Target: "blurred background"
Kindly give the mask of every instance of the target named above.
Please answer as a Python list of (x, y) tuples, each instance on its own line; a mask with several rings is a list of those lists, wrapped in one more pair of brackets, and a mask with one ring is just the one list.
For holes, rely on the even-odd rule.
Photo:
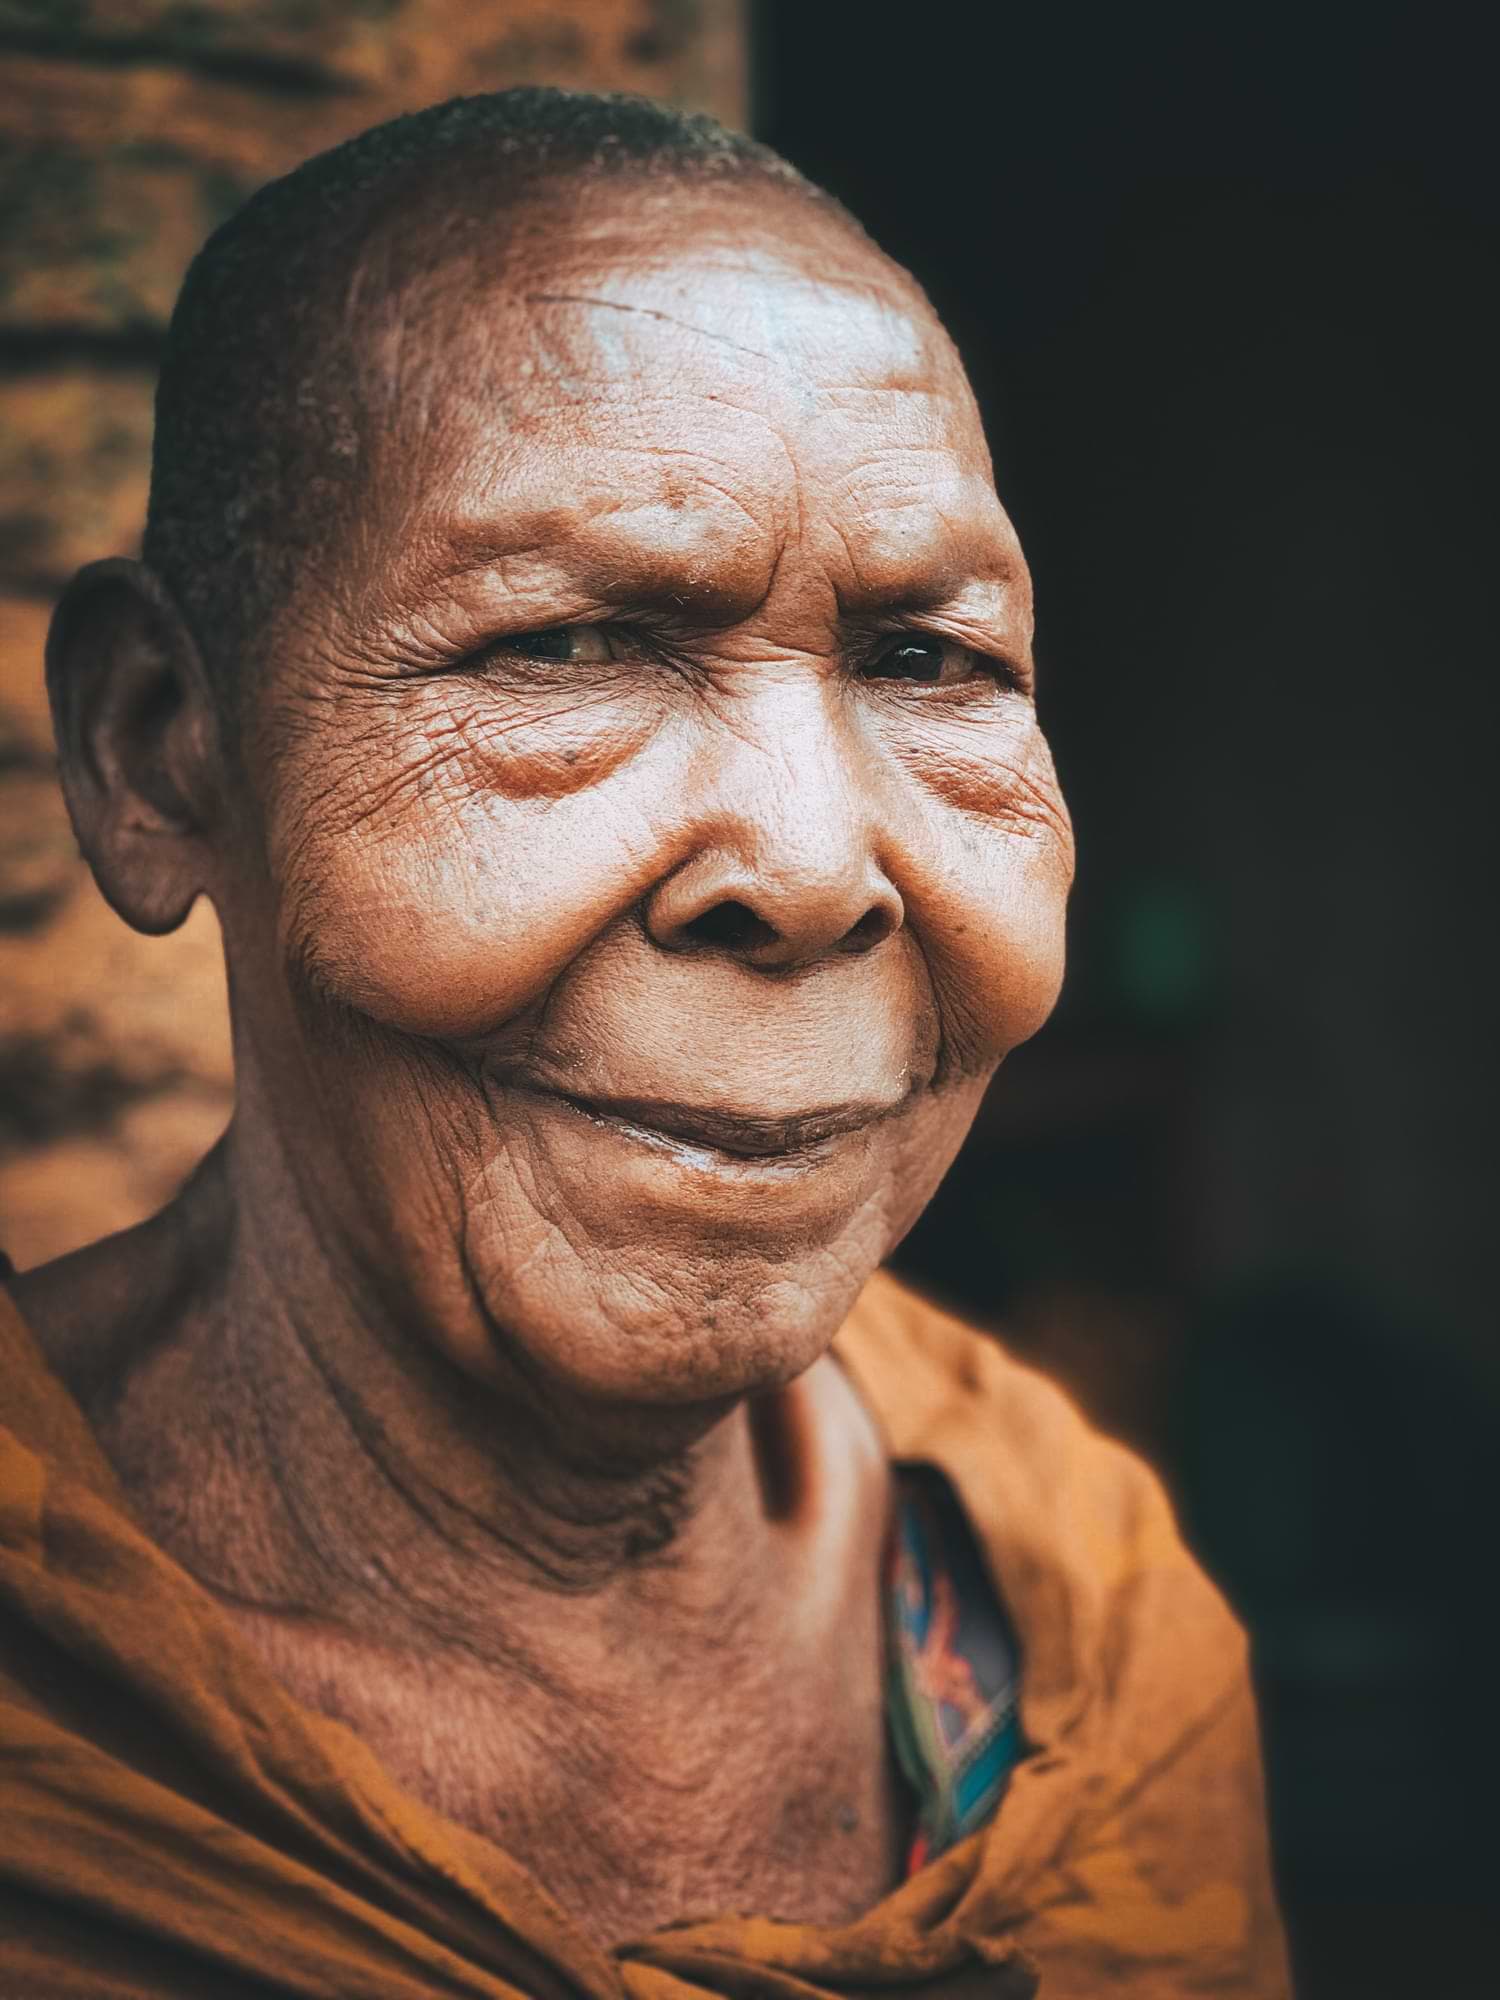
[(529, 80), (642, 90), (746, 124), (839, 194), (928, 287), (967, 357), (1038, 588), (1044, 714), (1077, 820), (1081, 855), (1068, 986), (1054, 1023), (1006, 1066), (958, 1167), (898, 1260), (915, 1282), (1004, 1335), (1163, 1471), (1194, 1544), (1251, 1628), (1262, 1697), (1278, 1867), (1305, 2000), (1500, 1994), (1497, 1528), (1500, 1524), (1500, 1345), (1490, 1268), (1497, 1225), (1493, 768), (1499, 747), (1494, 381), (1500, 344), (1492, 74), (1476, 14), (1409, 5), (884, 6), (761, 0), (0, 0), (0, 150), (0, 1241), (23, 1266), (141, 1216), (166, 1198), (227, 1118), (231, 1092), (216, 936), (205, 910), (172, 940), (138, 940), (107, 912), (81, 870), (52, 777), (39, 670), (47, 604), (76, 561), (134, 546), (144, 505), (153, 365), (181, 271), (201, 236), (260, 180), (385, 115), (459, 91)]

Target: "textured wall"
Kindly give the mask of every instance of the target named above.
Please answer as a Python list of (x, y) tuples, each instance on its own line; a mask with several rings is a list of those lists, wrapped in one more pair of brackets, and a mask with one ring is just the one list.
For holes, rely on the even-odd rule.
[(78, 562), (136, 548), (146, 497), (154, 363), (183, 269), (202, 237), (256, 185), (312, 153), (394, 113), (462, 92), (530, 81), (637, 90), (743, 123), (745, 62), (741, 0), (206, 0), (0, 0), (0, 55), (7, 85), (0, 120), (0, 1242), (23, 1267), (138, 1219), (163, 1201), (222, 1129), (233, 1100), (224, 988), (214, 916), (205, 905), (171, 939), (138, 938), (104, 906), (79, 859), (55, 781), (40, 668), (48, 605)]

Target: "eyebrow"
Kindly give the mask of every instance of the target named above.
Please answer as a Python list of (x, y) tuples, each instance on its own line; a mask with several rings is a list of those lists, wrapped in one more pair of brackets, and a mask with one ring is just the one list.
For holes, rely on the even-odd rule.
[[(777, 553), (753, 578), (725, 576), (722, 548), (662, 545), (659, 536), (631, 533), (628, 509), (605, 514), (600, 522), (580, 521), (577, 507), (518, 509), (511, 517), (453, 518), (434, 524), (422, 538), (423, 557), (418, 587), (424, 596), (462, 579), (511, 566), (539, 590), (575, 591), (609, 608), (634, 608), (726, 626), (750, 616), (768, 594), (781, 559)], [(913, 552), (909, 559), (848, 551), (857, 580), (835, 583), (835, 603), (839, 618), (852, 624), (901, 615), (952, 618), (977, 624), (1000, 624), (1011, 612), (1014, 591), (1027, 575), (1023, 555), (1001, 516), (973, 530), (955, 532), (941, 545)]]
[(918, 563), (906, 574), (871, 580), (867, 585), (838, 591), (840, 613), (853, 620), (898, 611), (934, 614), (941, 612), (980, 619), (1001, 617), (1009, 598), (1026, 573), (1017, 552), (997, 547), (994, 562), (966, 562), (956, 559), (925, 567)]
[(616, 532), (610, 546), (590, 545), (587, 535), (553, 539), (537, 522), (511, 532), (487, 525), (464, 526), (457, 534), (435, 536), (420, 580), (424, 591), (441, 590), (445, 585), (506, 568), (543, 590), (550, 584), (560, 592), (573, 591), (614, 607), (632, 606), (681, 614), (687, 610), (728, 623), (748, 614), (764, 593), (758, 588), (728, 587), (676, 551)]

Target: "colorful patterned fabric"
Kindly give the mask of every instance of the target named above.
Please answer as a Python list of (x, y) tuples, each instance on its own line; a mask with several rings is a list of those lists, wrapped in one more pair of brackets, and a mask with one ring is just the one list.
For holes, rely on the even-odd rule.
[(1020, 1660), (1008, 1620), (964, 1513), (946, 1477), (934, 1466), (910, 1464), (897, 1466), (897, 1511), (889, 1549), (886, 1599), (888, 1638), (887, 1710), (898, 1761), (917, 1801), (917, 1829), (908, 1858), (909, 1874), (989, 1821), (1023, 1750), (1017, 1710)]

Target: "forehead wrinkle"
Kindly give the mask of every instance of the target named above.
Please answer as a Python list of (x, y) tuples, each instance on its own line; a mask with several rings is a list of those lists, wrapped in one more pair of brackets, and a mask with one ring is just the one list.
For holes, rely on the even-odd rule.
[[(963, 588), (991, 583), (1005, 590), (1019, 583), (1029, 590), (1029, 578), (1015, 533), (987, 475), (963, 468), (945, 446), (905, 446), (874, 455), (848, 470), (838, 490), (844, 505), (829, 508), (817, 525), (837, 538), (852, 581), (841, 593), (841, 602), (849, 612), (896, 607), (935, 607)], [(934, 458), (942, 462), (937, 473), (922, 470)]]
[[(598, 530), (626, 529), (634, 521), (653, 521), (667, 530), (667, 538), (680, 545), (717, 546), (772, 536), (780, 495), (769, 483), (748, 491), (732, 465), (714, 453), (685, 451), (674, 445), (643, 442), (596, 446), (580, 464), (581, 453), (549, 452), (532, 443), (533, 475), (518, 478), (513, 466), (474, 492), (474, 500), (450, 518), (449, 534), (495, 538), (497, 533), (556, 546)], [(539, 507), (525, 505), (520, 496), (527, 486), (566, 494)]]
[[(885, 284), (863, 275), (857, 280), (809, 270), (780, 243), (770, 250), (734, 246), (731, 255), (699, 242), (690, 251), (625, 268), (589, 256), (564, 265), (545, 290), (525, 293), (516, 301), (530, 307), (537, 346), (559, 363), (565, 380), (593, 382), (632, 375), (648, 379), (660, 369), (660, 356), (651, 334), (658, 327), (689, 334), (763, 367), (746, 371), (763, 395), (767, 368), (779, 376), (783, 392), (802, 398), (827, 384), (830, 357), (844, 365), (854, 350), (890, 389), (916, 387), (961, 368), (930, 308), (903, 273), (881, 271)], [(617, 332), (608, 328), (609, 317), (623, 322)], [(569, 325), (575, 307), (583, 324)]]
[[(632, 573), (647, 594), (762, 600), (775, 586), (788, 553), (817, 532), (838, 497), (840, 560), (824, 581), (834, 600), (935, 603), (955, 576), (1012, 566), (996, 554), (994, 529), (1005, 530), (968, 390), (954, 353), (924, 304), (876, 281), (830, 285), (769, 256), (778, 284), (766, 287), (758, 267), (751, 305), (775, 308), (788, 338), (771, 354), (658, 303), (696, 305), (748, 263), (697, 256), (651, 268), (652, 301), (577, 290), (586, 267), (598, 284), (600, 265), (572, 258), (543, 293), (489, 283), (467, 313), (420, 317), (442, 334), (430, 358), (442, 405), (399, 455), (408, 493), (428, 441), (443, 458), (444, 513), (434, 525), (426, 486), (411, 494), (421, 542), (435, 543), (438, 565), (450, 576), (498, 566), (610, 583), (624, 596)], [(931, 506), (935, 486), (967, 490), (986, 518), (964, 530), (951, 509)], [(517, 489), (554, 493), (565, 482), (577, 504), (516, 507)], [(725, 351), (722, 362), (693, 349), (700, 334)], [(911, 509), (925, 499), (930, 525), (915, 535)], [(620, 324), (601, 350), (600, 319)], [(850, 355), (840, 338), (851, 333), (865, 351)], [(957, 541), (980, 558), (966, 565)], [(778, 311), (789, 290), (795, 311)], [(611, 292), (619, 273), (604, 265)]]
[[(688, 459), (642, 443), (604, 451), (603, 463), (623, 459), (631, 472), (609, 479), (611, 490), (581, 491), (567, 504), (517, 505), (514, 479), (503, 482), (493, 507), (482, 500), (428, 522), (408, 546), (422, 554), (422, 583), (430, 588), (459, 576), (493, 569), (500, 589), (534, 592), (551, 585), (597, 590), (610, 602), (638, 597), (752, 610), (768, 598), (792, 557), (784, 582), (801, 593), (817, 570), (832, 604), (854, 616), (878, 609), (935, 607), (988, 582), (1003, 593), (1027, 577), (1013, 533), (987, 479), (946, 466), (937, 478), (893, 463), (888, 453), (853, 469), (842, 485), (854, 505), (812, 508), (790, 452), (783, 462), (784, 476), (757, 511), (724, 478), (724, 462), (712, 452)], [(527, 450), (547, 490), (549, 456), (532, 441)], [(936, 448), (902, 451), (905, 460), (931, 456)], [(642, 496), (640, 466), (654, 490)]]
[(746, 345), (721, 332), (699, 326), (679, 316), (645, 306), (580, 294), (552, 292), (522, 295), (526, 304), (557, 304), (585, 306), (603, 310), (637, 314), (680, 329), (763, 360), (771, 360), (771, 355), (764, 350)]
[[(698, 211), (685, 229), (674, 226), (679, 218), (668, 209), (660, 226), (644, 238), (633, 229), (622, 236), (590, 236), (572, 222), (549, 239), (547, 294), (615, 304), (625, 301), (680, 312), (691, 297), (712, 293), (735, 304), (740, 317), (765, 317), (766, 304), (792, 296), (868, 316), (916, 319), (938, 325), (930, 305), (911, 276), (868, 239), (856, 236), (836, 220), (830, 233), (819, 231), (815, 248), (774, 227), (763, 212), (748, 215), (738, 204), (732, 212)], [(773, 308), (770, 319), (783, 326), (785, 313)], [(809, 211), (797, 204), (798, 219), (809, 220)]]
[[(866, 405), (861, 414), (888, 417), (909, 397), (901, 428), (940, 428), (943, 409), (967, 416), (972, 406), (955, 357), (926, 309), (872, 285), (832, 287), (771, 258), (780, 286), (758, 283), (750, 299), (714, 300), (712, 280), (725, 266), (699, 258), (687, 270), (691, 283), (657, 284), (650, 300), (568, 292), (520, 293), (501, 277), (460, 298), (444, 283), (415, 301), (404, 291), (394, 323), (376, 331), (378, 395), (402, 432), (450, 437), (478, 418), (490, 430), (498, 417), (509, 434), (548, 428), (557, 411), (607, 413), (610, 424), (657, 425), (653, 441), (660, 439), (662, 418), (679, 436), (686, 425), (677, 405), (698, 395), (715, 423), (732, 412), (760, 423), (786, 451), (788, 435), (820, 430)], [(687, 306), (729, 305), (731, 322), (743, 321), (746, 304), (763, 320), (769, 313), (779, 337), (774, 352), (659, 302), (664, 289)], [(664, 352), (652, 329), (704, 339), (727, 352), (706, 382), (687, 379), (700, 373), (691, 354)], [(567, 311), (536, 312), (529, 300), (589, 297), (589, 325), (570, 325)], [(873, 353), (859, 337), (860, 324), (877, 332)], [(606, 317), (627, 329), (605, 335), (597, 322)], [(789, 289), (797, 310), (782, 310)], [(680, 264), (649, 274), (660, 279)]]
[(784, 441), (773, 425), (757, 422), (749, 445), (737, 437), (721, 443), (724, 413), (716, 408), (710, 431), (684, 417), (681, 399), (668, 397), (659, 406), (612, 405), (595, 427), (542, 412), (518, 426), (504, 420), (480, 426), (456, 464), (448, 463), (436, 491), (418, 477), (414, 511), (427, 517), (405, 546), (419, 557), (424, 582), (525, 558), (579, 575), (609, 568), (655, 575), (667, 570), (697, 586), (708, 568), (767, 571), (784, 536), (791, 469)]
[(935, 387), (930, 380), (921, 384), (893, 381), (871, 383), (821, 382), (803, 434), (811, 440), (837, 425), (854, 425), (864, 429), (879, 427), (894, 449), (945, 451), (952, 457), (971, 459), (988, 479), (992, 469), (976, 410), (965, 387), (944, 382)]
[[(852, 346), (883, 352), (883, 374), (891, 387), (916, 387), (923, 371), (962, 376), (961, 366), (929, 303), (907, 273), (839, 223), (819, 232), (815, 249), (778, 235), (761, 202), (696, 200), (676, 242), (668, 229), (665, 250), (642, 244), (633, 207), (622, 216), (613, 203), (583, 210), (544, 191), (523, 201), (482, 238), (411, 226), (382, 230), (362, 249), (361, 267), (345, 298), (345, 320), (361, 319), (360, 344), (368, 342), (371, 322), (396, 321), (385, 355), (385, 386), (413, 394), (411, 375), (428, 362), (442, 387), (454, 373), (454, 342), (478, 333), (489, 393), (507, 397), (536, 373), (537, 360), (553, 361), (553, 396), (593, 395), (635, 348), (633, 374), (650, 375), (660, 357), (649, 353), (651, 327), (689, 333), (747, 360), (778, 367), (789, 387), (809, 388), (807, 363), (848, 355)], [(615, 368), (598, 369), (580, 349), (598, 341), (606, 318), (640, 326), (640, 334), (606, 341)], [(507, 352), (493, 355), (497, 333)]]

